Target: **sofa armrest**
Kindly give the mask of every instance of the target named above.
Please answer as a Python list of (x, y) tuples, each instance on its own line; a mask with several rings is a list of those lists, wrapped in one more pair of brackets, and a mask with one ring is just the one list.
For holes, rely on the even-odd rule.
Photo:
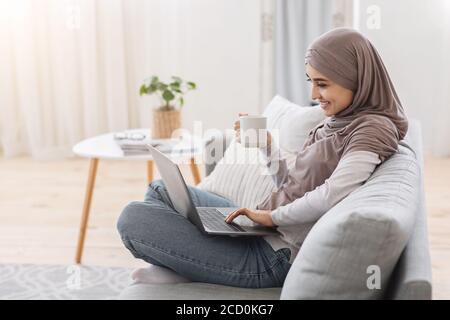
[(432, 299), (432, 271), (428, 239), (427, 213), (425, 203), (425, 195), (423, 179), (423, 173), (422, 134), (420, 123), (414, 119), (410, 119), (409, 129), (405, 141), (401, 141), (400, 145), (409, 146), (415, 153), (421, 169), (420, 194), (420, 203), (417, 209), (415, 227), (413, 232), (392, 276), (389, 289), (386, 297), (390, 299), (411, 300), (428, 300)]
[(216, 165), (222, 158), (224, 154), (230, 143), (234, 137), (232, 134), (224, 132), (217, 132), (205, 138), (204, 149), (205, 173), (207, 177), (214, 169)]

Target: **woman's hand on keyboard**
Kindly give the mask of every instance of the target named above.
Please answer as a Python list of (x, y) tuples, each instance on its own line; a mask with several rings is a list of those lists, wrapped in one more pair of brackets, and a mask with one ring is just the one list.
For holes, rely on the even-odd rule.
[(241, 215), (244, 215), (254, 222), (264, 226), (271, 227), (275, 226), (273, 222), (271, 214), (271, 210), (251, 210), (247, 208), (239, 208), (228, 215), (225, 219), (226, 223), (231, 223), (234, 219)]

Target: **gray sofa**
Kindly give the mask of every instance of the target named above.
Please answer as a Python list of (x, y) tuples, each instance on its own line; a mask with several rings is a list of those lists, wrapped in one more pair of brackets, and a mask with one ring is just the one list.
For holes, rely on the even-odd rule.
[[(416, 121), (411, 121), (407, 137), (400, 144), (398, 152), (377, 168), (368, 181), (324, 215), (313, 227), (304, 242), (282, 288), (248, 289), (201, 283), (157, 284), (133, 284), (123, 291), (118, 299), (224, 299), (253, 299), (257, 300), (274, 299), (432, 299), (431, 266), (428, 244), (427, 225), (422, 177), (423, 165), (420, 124)], [(228, 140), (216, 137), (206, 148), (213, 148), (219, 144), (227, 145)], [(214, 164), (206, 167), (207, 175), (213, 170)]]

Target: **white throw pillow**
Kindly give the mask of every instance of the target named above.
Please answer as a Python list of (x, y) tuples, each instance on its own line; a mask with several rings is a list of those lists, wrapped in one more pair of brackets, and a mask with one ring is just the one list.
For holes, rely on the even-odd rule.
[[(264, 159), (257, 148), (245, 148), (233, 140), (211, 174), (204, 179), (197, 187), (203, 190), (215, 193), (233, 201), (236, 205), (253, 209), (269, 195), (275, 188), (272, 178), (268, 175)], [(270, 102), (263, 114), (268, 117), (268, 128), (280, 146), (281, 156), (286, 159), (289, 169), (295, 163), (296, 155), (303, 145), (310, 131), (326, 117), (318, 107), (301, 107), (277, 95)]]
[[(263, 157), (257, 148), (245, 148), (234, 140), (232, 140), (223, 157), (219, 162), (209, 176), (204, 179), (197, 187), (203, 190), (217, 194), (233, 201), (236, 205), (255, 209), (257, 204), (263, 201), (267, 195), (271, 193), (275, 188), (272, 178), (267, 172)], [(288, 163), (292, 163), (295, 159), (295, 154), (291, 153), (287, 153), (281, 150), (283, 156), (287, 159)]]
[(269, 104), (263, 114), (268, 118), (268, 127), (271, 132), (278, 136), (280, 148), (286, 152), (297, 153), (302, 147), (307, 138), (310, 131), (318, 124), (326, 118), (320, 107), (302, 107), (278, 95), (276, 95)]

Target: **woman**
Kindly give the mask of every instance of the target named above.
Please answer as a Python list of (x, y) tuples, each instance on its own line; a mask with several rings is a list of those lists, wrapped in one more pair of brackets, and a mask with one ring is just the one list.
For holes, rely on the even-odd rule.
[[(407, 120), (390, 78), (381, 59), (373, 45), (361, 34), (351, 29), (339, 28), (326, 33), (313, 42), (306, 54), (305, 62), (308, 81), (312, 82), (312, 99), (317, 100), (328, 118), (311, 131), (305, 144), (299, 151), (294, 167), (288, 171), (285, 160), (281, 159), (274, 141), (268, 136), (269, 147), (260, 150), (267, 156), (268, 167), (276, 164), (278, 169), (273, 176), (277, 190), (255, 209), (241, 208), (233, 212), (225, 220), (231, 223), (237, 216), (244, 215), (260, 225), (277, 227), (281, 236), (251, 237), (206, 236), (174, 210), (162, 181), (155, 181), (149, 187), (144, 202), (133, 202), (125, 208), (118, 222), (118, 229), (125, 245), (135, 256), (161, 268), (166, 274), (173, 271), (181, 279), (250, 288), (275, 287), (282, 286), (289, 269), (310, 229), (319, 218), (341, 200), (367, 180), (378, 165), (396, 152), (399, 140), (403, 139), (407, 131)], [(191, 191), (196, 206), (211, 206), (222, 207), (235, 206), (229, 199), (191, 187)], [(239, 139), (239, 124), (235, 122), (236, 138)]]

